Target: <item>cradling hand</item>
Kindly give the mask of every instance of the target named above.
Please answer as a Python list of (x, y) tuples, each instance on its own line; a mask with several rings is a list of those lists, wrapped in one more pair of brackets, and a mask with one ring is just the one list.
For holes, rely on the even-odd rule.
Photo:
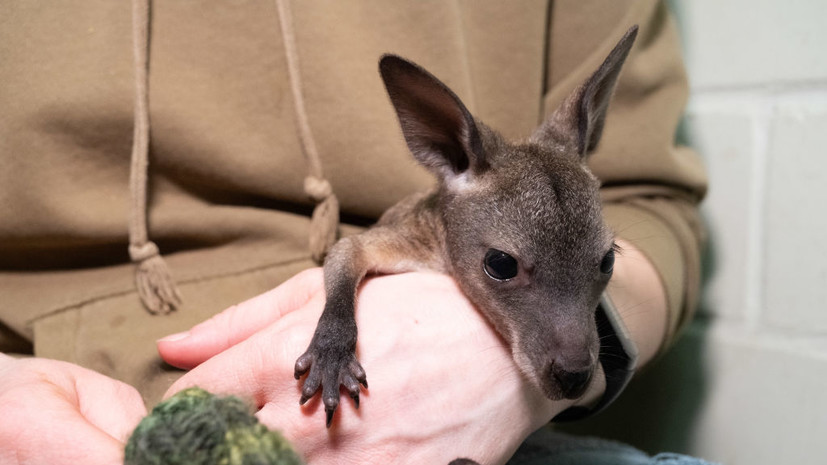
[(301, 273), (278, 288), (229, 309), (185, 333), (159, 340), (158, 349), (168, 363), (191, 370), (170, 388), (167, 396), (194, 384), (216, 393), (240, 395), (258, 405), (260, 421), (283, 432), (312, 464), (358, 464), (375, 463), (445, 464), (458, 457), (468, 457), (483, 463), (504, 463), (525, 437), (572, 402), (550, 402), (518, 372), (507, 347), (483, 316), (479, 314), (449, 277), (432, 273), (412, 273), (371, 278), (360, 289), (356, 316), (359, 333), (357, 355), (367, 374), (369, 389), (362, 389), (360, 408), (344, 393), (330, 429), (325, 428), (325, 411), (318, 395), (299, 407), (300, 385), (293, 377), (294, 363), (307, 347), (325, 302), (320, 268)]
[(100, 374), (69, 363), (45, 359), (16, 359), (0, 353), (0, 463), (11, 465), (27, 464), (72, 465), (81, 463), (94, 464), (122, 464), (125, 440), (147, 411), (138, 392), (130, 386)]

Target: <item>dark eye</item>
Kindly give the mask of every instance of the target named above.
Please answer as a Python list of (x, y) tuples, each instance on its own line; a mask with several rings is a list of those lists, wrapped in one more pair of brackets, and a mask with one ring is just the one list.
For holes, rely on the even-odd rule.
[(614, 249), (610, 249), (604, 256), (601, 262), (600, 267), (600, 271), (604, 274), (608, 274), (612, 272), (615, 259), (615, 254)]
[(499, 250), (493, 249), (489, 249), (486, 254), (484, 260), (484, 270), (488, 276), (496, 280), (502, 281), (510, 279), (516, 276), (518, 272), (518, 265), (517, 260), (508, 254)]

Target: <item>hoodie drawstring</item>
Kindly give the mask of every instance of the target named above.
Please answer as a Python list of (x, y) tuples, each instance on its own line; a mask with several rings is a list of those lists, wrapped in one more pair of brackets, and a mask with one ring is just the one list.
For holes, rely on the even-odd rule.
[[(157, 245), (148, 239), (147, 220), (147, 197), (149, 137), (148, 74), (150, 0), (132, 0), (134, 70), (135, 74), (135, 115), (133, 145), (131, 157), (130, 182), (131, 204), (129, 227), (129, 254), (132, 261), (137, 264), (136, 283), (138, 293), (145, 308), (151, 313), (168, 313), (181, 305), (181, 298), (165, 262), (161, 256)], [(311, 220), (309, 234), (309, 246), (313, 260), (321, 264), (327, 252), (336, 240), (339, 221), (339, 204), (330, 184), (324, 177), (321, 162), (308, 121), (301, 85), (301, 79), (291, 13), (287, 0), (276, 0), (287, 62), (287, 68), (303, 152), (308, 162), (309, 174), (304, 181), (304, 192), (316, 203)]]
[(309, 246), (312, 257), (318, 264), (322, 263), (327, 252), (336, 240), (339, 221), (339, 203), (330, 184), (323, 176), (321, 160), (314, 141), (304, 104), (297, 49), (290, 8), (288, 0), (276, 0), (287, 64), (288, 73), (302, 148), (308, 163), (309, 174), (304, 181), (304, 191), (316, 204), (312, 215), (309, 233)]
[(132, 262), (137, 264), (136, 275), (137, 291), (144, 306), (151, 314), (168, 313), (181, 305), (181, 298), (164, 260), (160, 255), (157, 245), (149, 240), (147, 228), (147, 199), (149, 136), (148, 80), (149, 26), (149, 0), (132, 0), (133, 36), (133, 53), (136, 90), (133, 145), (131, 157), (130, 180), (131, 206), (129, 224), (129, 254)]

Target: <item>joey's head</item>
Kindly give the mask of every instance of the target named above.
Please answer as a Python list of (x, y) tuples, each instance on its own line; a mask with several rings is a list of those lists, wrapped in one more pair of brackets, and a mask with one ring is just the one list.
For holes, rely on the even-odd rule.
[(525, 375), (551, 399), (582, 397), (596, 367), (599, 344), (594, 316), (600, 296), (611, 277), (614, 260), (613, 236), (602, 217), (598, 182), (585, 163), (599, 142), (607, 110), (619, 72), (635, 38), (637, 26), (628, 31), (594, 74), (574, 91), (527, 140), (511, 144), (473, 117), (455, 94), (427, 71), (396, 56), (384, 56), (379, 67), (414, 158), (435, 173), (440, 182), (438, 203), (446, 233), (445, 238), (454, 279), (510, 345), (515, 361)]

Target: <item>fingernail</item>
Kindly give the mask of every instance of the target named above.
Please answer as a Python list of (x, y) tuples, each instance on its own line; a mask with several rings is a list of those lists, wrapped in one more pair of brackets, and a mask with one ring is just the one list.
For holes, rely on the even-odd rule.
[(173, 342), (181, 340), (189, 336), (190, 335), (189, 331), (183, 331), (185, 332), (181, 332), (166, 336), (158, 340), (157, 342)]

